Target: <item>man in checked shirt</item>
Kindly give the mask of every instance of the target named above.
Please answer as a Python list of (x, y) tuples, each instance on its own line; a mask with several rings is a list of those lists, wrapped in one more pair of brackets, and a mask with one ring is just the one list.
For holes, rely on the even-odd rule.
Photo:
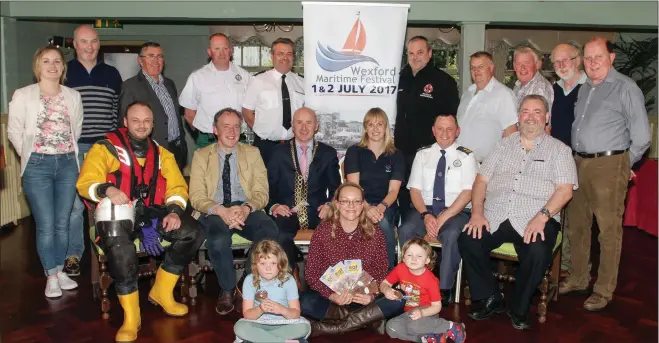
[(481, 301), (481, 306), (474, 306), (468, 316), (474, 320), (484, 320), (495, 314), (506, 311), (506, 305), (491, 269), (489, 255), (492, 250), (507, 242), (513, 243), (520, 262), (516, 272), (515, 289), (508, 312), (514, 328), (522, 330), (530, 328), (528, 315), (531, 299), (543, 276), (552, 260), (553, 251), (561, 225), (553, 218), (571, 198), (573, 190), (578, 187), (575, 163), (570, 148), (558, 140), (546, 134), (544, 129), (549, 117), (548, 103), (544, 97), (539, 95), (527, 95), (521, 102), (518, 115), (519, 131), (500, 140), (481, 165), (472, 189), (472, 216), (459, 239), (459, 248), (470, 286), (473, 301)]

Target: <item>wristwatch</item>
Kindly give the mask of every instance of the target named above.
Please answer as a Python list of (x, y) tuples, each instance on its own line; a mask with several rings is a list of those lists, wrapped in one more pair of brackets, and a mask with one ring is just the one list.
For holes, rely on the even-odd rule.
[(386, 202), (384, 202), (383, 200), (380, 204), (384, 206), (386, 210), (389, 206)]
[(431, 215), (431, 213), (427, 211), (426, 211), (422, 213), (420, 213), (420, 216), (423, 221), (424, 220), (426, 215)]
[(550, 211), (545, 207), (544, 207), (538, 212), (543, 215), (544, 215), (548, 218), (551, 218), (552, 217)]

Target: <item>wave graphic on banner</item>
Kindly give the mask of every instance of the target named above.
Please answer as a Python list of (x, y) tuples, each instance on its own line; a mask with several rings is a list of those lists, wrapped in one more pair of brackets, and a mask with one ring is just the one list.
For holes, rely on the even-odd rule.
[(318, 40), (318, 46), (316, 50), (316, 59), (320, 67), (325, 71), (334, 72), (345, 69), (355, 64), (363, 62), (372, 62), (379, 66), (379, 64), (375, 59), (361, 54), (366, 44), (366, 32), (362, 23), (358, 16), (349, 35), (348, 36), (341, 51), (340, 52), (328, 46), (324, 48)]

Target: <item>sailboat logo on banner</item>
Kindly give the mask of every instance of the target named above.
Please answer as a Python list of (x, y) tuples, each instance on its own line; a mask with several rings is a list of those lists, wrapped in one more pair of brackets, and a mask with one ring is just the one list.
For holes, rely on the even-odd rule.
[(379, 65), (375, 59), (361, 54), (366, 45), (366, 32), (357, 12), (357, 18), (345, 42), (342, 50), (338, 51), (328, 46), (324, 48), (319, 40), (316, 52), (316, 59), (320, 67), (325, 71), (334, 72), (345, 69), (355, 64), (363, 62), (372, 62)]

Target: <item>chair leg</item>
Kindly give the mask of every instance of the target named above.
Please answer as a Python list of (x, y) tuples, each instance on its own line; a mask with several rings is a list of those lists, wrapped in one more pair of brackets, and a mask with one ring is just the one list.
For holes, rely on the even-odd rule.
[(199, 274), (200, 270), (199, 266), (192, 261), (188, 266), (187, 271), (188, 269), (188, 277), (189, 283), (188, 294), (190, 298), (190, 303), (192, 306), (196, 305), (197, 289), (197, 275)]
[(550, 273), (550, 295), (553, 301), (558, 301), (558, 291), (560, 276), (560, 269), (561, 261), (562, 249), (559, 250), (554, 257), (553, 264)]
[(91, 282), (93, 290), (93, 294), (94, 300), (98, 300), (101, 296), (100, 291), (100, 281), (99, 262), (97, 253), (95, 248), (92, 243), (91, 250)]
[(464, 295), (465, 301), (464, 301), (466, 306), (471, 306), (472, 303), (471, 298), (469, 285), (467, 280), (466, 278), (464, 282), (465, 284), (464, 291)]
[(454, 302), (458, 304), (460, 303), (460, 291), (462, 284), (462, 279), (463, 267), (462, 260), (460, 260), (459, 268), (457, 273), (456, 284), (456, 289)]
[(107, 320), (109, 317), (109, 312), (111, 308), (111, 304), (108, 295), (108, 289), (112, 282), (112, 280), (109, 275), (107, 267), (107, 260), (104, 254), (103, 256), (99, 256), (98, 260), (95, 262), (99, 264), (100, 274), (100, 282), (101, 304), (102, 318)]
[(183, 303), (187, 303), (189, 292), (189, 288), (190, 278), (188, 274), (190, 273), (188, 273), (189, 263), (185, 268), (183, 272), (180, 277), (180, 284), (181, 302)]
[(505, 278), (509, 275), (507, 272), (505, 263), (502, 259), (497, 262), (497, 274), (499, 281), (499, 288), (503, 293), (504, 288), (504, 284)]
[(542, 281), (540, 286), (541, 298), (540, 302), (538, 306), (538, 315), (539, 315), (538, 319), (539, 323), (545, 323), (547, 310), (548, 296), (549, 281), (546, 273)]

